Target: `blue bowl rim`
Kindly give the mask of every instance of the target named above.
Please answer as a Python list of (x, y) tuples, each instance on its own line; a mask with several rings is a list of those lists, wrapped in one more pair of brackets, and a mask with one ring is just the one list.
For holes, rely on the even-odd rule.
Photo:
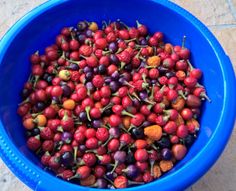
[[(169, 1), (161, 0), (150, 0), (168, 8), (180, 15), (193, 24), (202, 34), (208, 41), (218, 58), (223, 75), (224, 81), (224, 94), (223, 107), (217, 129), (208, 141), (208, 142), (197, 155), (181, 168), (169, 175), (163, 178), (145, 185), (133, 188), (128, 188), (123, 190), (146, 189), (155, 188), (156, 186), (165, 185), (165, 188), (158, 188), (165, 190), (169, 190), (174, 187), (176, 191), (179, 188), (186, 188), (200, 178), (215, 162), (223, 151), (228, 141), (232, 131), (235, 120), (236, 106), (236, 102), (234, 99), (236, 96), (235, 75), (229, 58), (225, 53), (223, 49), (212, 33), (208, 30), (206, 26), (199, 21), (196, 17), (177, 5)], [(49, 181), (54, 184), (63, 185), (74, 190), (78, 189), (82, 190), (86, 188), (65, 182), (48, 174), (38, 167), (34, 165), (31, 161), (24, 156), (11, 141), (5, 130), (1, 121), (0, 122), (0, 156), (3, 160), (13, 172), (17, 176), (26, 184), (33, 189), (39, 190), (42, 186), (45, 191), (51, 189), (46, 189)], [(26, 14), (26, 15), (16, 22), (5, 35), (0, 42), (0, 64), (2, 62), (5, 52), (17, 34), (31, 21), (51, 8), (52, 8), (69, 0), (51, 0), (39, 6)], [(199, 162), (199, 159), (207, 157), (209, 159)], [(226, 131), (224, 126), (226, 123), (229, 128)], [(217, 141), (217, 148), (214, 146)], [(194, 166), (199, 168), (190, 168)]]

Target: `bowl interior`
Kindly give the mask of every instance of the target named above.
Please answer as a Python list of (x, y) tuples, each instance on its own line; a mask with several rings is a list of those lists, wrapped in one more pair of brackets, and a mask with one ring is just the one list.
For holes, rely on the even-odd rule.
[[(135, 26), (135, 21), (138, 20), (147, 25), (151, 33), (158, 31), (162, 31), (165, 35), (165, 41), (175, 44), (181, 44), (183, 35), (187, 36), (186, 46), (191, 50), (191, 63), (202, 70), (204, 75), (202, 82), (206, 87), (208, 94), (212, 101), (212, 103), (205, 102), (202, 108), (201, 127), (200, 133), (198, 139), (191, 148), (186, 157), (181, 161), (177, 165), (169, 174), (182, 167), (185, 163), (190, 161), (207, 143), (215, 131), (219, 122), (224, 98), (224, 85), (223, 74), (217, 56), (208, 41), (198, 29), (189, 21), (177, 13), (153, 1), (136, 1), (132, 0), (128, 1), (112, 1), (106, 0), (98, 1), (92, 0), (88, 2), (84, 0), (79, 1), (74, 0), (70, 1), (65, 1), (44, 12), (29, 22), (26, 26), (21, 28), (15, 36), (12, 36), (11, 42), (5, 50), (6, 51), (0, 66), (1, 75), (0, 76), (0, 116), (5, 129), (15, 146), (29, 159), (35, 164), (40, 165), (38, 159), (26, 148), (24, 131), (20, 117), (16, 114), (17, 106), (21, 101), (20, 94), (24, 83), (28, 78), (30, 70), (29, 55), (38, 50), (42, 53), (45, 47), (53, 43), (57, 35), (62, 27), (74, 25), (81, 20), (96, 21), (101, 24), (102, 19), (106, 21), (120, 19), (130, 26)], [(217, 83), (214, 82), (217, 78)]]

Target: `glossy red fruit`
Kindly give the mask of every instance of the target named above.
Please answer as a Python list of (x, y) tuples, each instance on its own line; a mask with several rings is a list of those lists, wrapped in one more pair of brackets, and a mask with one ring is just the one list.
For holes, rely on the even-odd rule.
[(111, 126), (112, 127), (116, 127), (120, 125), (121, 123), (121, 117), (117, 115), (114, 114), (110, 116), (109, 119), (109, 123)]
[(120, 143), (118, 139), (111, 139), (108, 144), (107, 147), (109, 151), (114, 152), (118, 150), (120, 146)]
[(85, 153), (83, 156), (82, 160), (84, 161), (85, 165), (91, 167), (96, 163), (97, 159), (94, 153)]
[(143, 162), (145, 162), (148, 158), (148, 154), (146, 150), (147, 149), (137, 149), (135, 152), (134, 156), (136, 161)]
[(163, 129), (165, 133), (166, 132), (168, 134), (174, 134), (176, 132), (177, 128), (177, 126), (175, 122), (174, 121), (171, 121), (167, 122)]
[(101, 86), (100, 93), (101, 97), (105, 98), (109, 98), (111, 95), (111, 91), (109, 87), (110, 86), (103, 86), (102, 88)]
[(109, 138), (109, 133), (107, 129), (103, 127), (99, 128), (98, 128), (96, 132), (96, 138), (100, 141), (104, 142), (105, 141)]
[(135, 163), (138, 168), (140, 171), (141, 172), (145, 172), (149, 167), (148, 163), (146, 162), (142, 162), (138, 161)]
[(79, 49), (80, 44), (79, 43), (77, 40), (73, 39), (72, 39), (69, 44), (70, 49), (74, 51)]
[(107, 40), (104, 38), (100, 38), (95, 40), (95, 44), (96, 48), (101, 49), (105, 49), (107, 46)]
[(94, 170), (94, 174), (97, 178), (101, 178), (105, 175), (106, 171), (106, 168), (105, 167), (101, 165), (96, 165), (98, 166), (95, 166)]
[(85, 143), (86, 147), (89, 149), (96, 149), (98, 146), (98, 142), (97, 138), (93, 137), (88, 139), (87, 139)]
[(184, 79), (184, 83), (187, 87), (191, 88), (195, 87), (197, 83), (197, 79), (192, 77), (187, 77)]
[(41, 142), (38, 136), (34, 137), (30, 137), (27, 141), (27, 145), (30, 150), (35, 151), (41, 146)]
[(91, 172), (91, 168), (87, 166), (80, 166), (76, 171), (76, 175), (79, 177), (77, 178), (84, 179), (90, 176)]
[(93, 79), (92, 80), (93, 85), (97, 88), (101, 88), (103, 86), (104, 82), (104, 78), (100, 75), (95, 75)]
[(139, 126), (144, 122), (145, 118), (141, 113), (137, 113), (139, 114), (135, 114), (133, 118), (131, 120), (131, 124), (137, 127)]
[(182, 116), (184, 120), (188, 120), (192, 118), (193, 114), (191, 110), (188, 108), (184, 108), (181, 112), (181, 116)]
[(180, 138), (185, 138), (188, 134), (188, 129), (185, 125), (181, 125), (177, 128), (176, 135)]
[(80, 54), (84, 56), (86, 56), (86, 57), (91, 55), (93, 51), (92, 47), (91, 47), (87, 45), (82, 45), (81, 47), (80, 45), (79, 52)]

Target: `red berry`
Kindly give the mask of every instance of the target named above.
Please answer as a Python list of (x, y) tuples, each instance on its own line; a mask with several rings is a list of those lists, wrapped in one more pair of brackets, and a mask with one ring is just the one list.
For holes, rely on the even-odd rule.
[(54, 142), (51, 140), (45, 140), (42, 145), (42, 148), (44, 152), (48, 152), (47, 151), (51, 152), (53, 150), (54, 146)]
[(105, 98), (109, 98), (111, 95), (111, 91), (109, 87), (107, 86), (103, 86), (102, 88), (101, 86), (100, 93), (101, 97)]
[(82, 158), (85, 164), (85, 165), (90, 167), (94, 165), (95, 164), (97, 160), (95, 154), (91, 153), (86, 153), (82, 156), (84, 157)]
[(112, 140), (108, 143), (107, 147), (109, 151), (114, 152), (118, 150), (120, 145), (120, 143), (118, 139), (110, 139)]
[(188, 134), (188, 128), (184, 125), (180, 125), (177, 129), (176, 135), (180, 138), (185, 138)]
[(148, 158), (148, 154), (146, 150), (144, 149), (137, 149), (135, 152), (134, 156), (136, 161), (143, 162), (145, 162)]
[(99, 119), (100, 118), (102, 113), (101, 114), (101, 110), (95, 107), (91, 109), (90, 112), (90, 117), (94, 119)]
[(45, 127), (41, 130), (40, 135), (40, 137), (45, 140), (48, 140), (53, 139), (54, 135), (52, 131), (49, 127)]
[(192, 69), (190, 73), (190, 76), (197, 79), (200, 79), (202, 75), (202, 71), (199, 69)]
[(54, 97), (60, 97), (63, 93), (63, 89), (59, 86), (53, 86), (51, 90), (51, 96)]
[(78, 167), (78, 169), (76, 171), (76, 175), (79, 177), (77, 178), (84, 179), (90, 176), (91, 170), (92, 169), (87, 166), (82, 166)]
[(164, 127), (163, 129), (166, 133), (171, 134), (175, 133), (177, 129), (177, 126), (175, 122), (174, 121), (171, 121), (167, 122), (167, 123)]
[(121, 117), (117, 115), (114, 114), (110, 116), (109, 119), (109, 123), (111, 126), (112, 127), (116, 127), (120, 125), (121, 123)]
[(172, 136), (170, 140), (172, 144), (175, 144), (179, 142), (179, 140), (178, 136), (174, 135), (175, 136)]
[(79, 143), (83, 143), (84, 139), (85, 141), (85, 137), (84, 133), (80, 132), (76, 132), (74, 135), (74, 139)]
[(105, 175), (106, 171), (106, 168), (105, 167), (101, 165), (97, 165), (94, 169), (94, 174), (97, 178), (101, 178)]
[(104, 82), (104, 78), (100, 75), (95, 75), (93, 79), (92, 80), (93, 85), (97, 88), (101, 88), (103, 86)]
[(90, 128), (86, 129), (86, 131), (84, 133), (84, 134), (86, 137), (88, 139), (96, 136), (96, 130), (92, 128)]
[(87, 64), (88, 66), (93, 68), (97, 66), (98, 66), (98, 61), (96, 57), (95, 56), (91, 56), (86, 58)]
[(90, 56), (91, 55), (93, 51), (92, 47), (91, 47), (87, 45), (82, 45), (79, 49), (79, 53), (84, 56)]
[(157, 69), (154, 68), (150, 69), (148, 74), (151, 79), (157, 79), (159, 77), (159, 73), (158, 69)]
[(98, 128), (96, 132), (96, 136), (98, 140), (103, 142), (107, 140), (109, 137), (109, 133), (107, 129), (103, 127), (102, 128)]
[(192, 118), (193, 114), (191, 110), (188, 108), (184, 108), (181, 112), (181, 116), (182, 116), (184, 120), (188, 120)]
[(146, 162), (142, 162), (138, 161), (135, 163), (138, 168), (141, 172), (145, 172), (148, 168), (148, 163)]
[(28, 148), (32, 150), (32, 151), (36, 151), (38, 148), (39, 150), (39, 148), (41, 145), (41, 143), (38, 137), (30, 137), (27, 142), (27, 144)]
[(69, 44), (70, 48), (70, 49), (74, 51), (79, 49), (79, 42), (77, 40), (73, 39), (72, 39)]
[(167, 98), (169, 101), (173, 101), (177, 99), (178, 95), (177, 91), (172, 89), (168, 89), (170, 90), (167, 92)]
[(128, 40), (129, 38), (129, 32), (126, 30), (120, 30), (119, 33), (119, 38), (123, 39), (124, 40)]
[(115, 178), (114, 183), (115, 187), (119, 189), (122, 188), (126, 188), (128, 185), (128, 181), (126, 177), (124, 176), (119, 176)]
[(197, 83), (197, 79), (192, 77), (187, 77), (184, 79), (184, 83), (187, 87), (191, 88), (195, 87)]
[(143, 175), (143, 179), (145, 183), (147, 183), (153, 181), (153, 177), (149, 171), (145, 172)]
[(96, 149), (98, 146), (98, 140), (94, 137), (87, 139), (85, 144), (88, 149)]
[(102, 49), (105, 49), (107, 46), (107, 40), (104, 38), (100, 38), (95, 40), (95, 44), (96, 48), (104, 50)]
[(135, 114), (133, 118), (131, 120), (131, 124), (132, 124), (137, 127), (139, 126), (144, 122), (145, 118), (141, 113), (137, 113), (139, 114)]

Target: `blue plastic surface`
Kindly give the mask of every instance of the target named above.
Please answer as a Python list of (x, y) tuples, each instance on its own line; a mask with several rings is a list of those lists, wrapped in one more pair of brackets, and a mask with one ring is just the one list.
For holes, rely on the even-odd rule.
[(27, 79), (30, 71), (29, 55), (38, 50), (42, 52), (44, 47), (54, 42), (54, 38), (59, 32), (62, 27), (67, 26), (75, 25), (77, 21), (86, 19), (90, 21), (115, 20), (119, 18), (130, 26), (134, 25), (137, 19), (148, 26), (151, 32), (159, 30), (163, 32), (166, 36), (166, 41), (175, 44), (180, 44), (183, 35), (187, 35), (187, 47), (191, 49), (192, 54), (191, 59), (192, 63), (203, 70), (204, 76), (202, 80), (213, 103), (206, 102), (203, 107), (203, 111), (201, 121), (201, 128), (199, 137), (188, 153), (184, 160), (180, 161), (177, 166), (166, 175), (160, 179), (148, 184), (133, 188), (123, 189), (132, 191), (137, 190), (141, 191), (148, 190), (168, 191), (172, 190), (176, 191), (185, 189), (196, 181), (211, 167), (221, 154), (231, 134), (235, 120), (236, 102), (236, 82), (231, 63), (229, 59), (218, 42), (205, 26), (189, 13), (171, 2), (163, 0), (140, 0), (118, 1), (102, 0), (98, 1), (94, 0), (54, 0), (46, 3), (33, 10), (15, 24), (4, 37), (0, 43), (0, 88), (0, 155), (11, 170), (26, 184), (34, 190), (41, 191), (62, 191), (66, 190), (75, 191), (96, 190), (92, 188), (87, 188), (65, 182), (42, 170), (38, 159), (26, 148), (24, 135), (20, 117), (16, 115), (17, 104), (21, 101), (19, 95), (24, 83)]

